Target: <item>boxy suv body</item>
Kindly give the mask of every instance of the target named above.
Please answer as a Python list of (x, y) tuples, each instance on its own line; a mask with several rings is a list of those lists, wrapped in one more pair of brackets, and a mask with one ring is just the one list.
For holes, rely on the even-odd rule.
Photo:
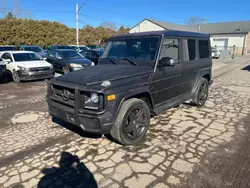
[(70, 123), (80, 127), (84, 131), (95, 133), (110, 134), (116, 140), (125, 145), (131, 145), (140, 142), (144, 137), (149, 127), (151, 117), (170, 108), (178, 105), (190, 99), (194, 105), (200, 106), (204, 105), (208, 96), (208, 88), (211, 83), (211, 73), (212, 63), (210, 42), (209, 35), (200, 33), (177, 31), (159, 31), (153, 32), (138, 33), (115, 36), (109, 39), (105, 50), (97, 66), (91, 67), (56, 78), (48, 82), (48, 92), (47, 99), (49, 107), (49, 111), (51, 115)]

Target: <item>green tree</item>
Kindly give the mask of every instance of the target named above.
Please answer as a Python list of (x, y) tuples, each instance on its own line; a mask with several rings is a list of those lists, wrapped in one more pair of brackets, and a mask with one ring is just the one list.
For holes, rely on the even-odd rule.
[[(8, 18), (0, 19), (0, 24), (2, 29), (0, 29), (0, 45), (38, 45), (44, 47), (48, 47), (52, 45), (63, 45), (76, 44), (76, 31), (74, 28), (70, 28), (63, 24), (56, 22), (50, 22), (45, 20), (37, 21), (39, 20), (24, 19), (20, 19), (13, 17), (16, 19), (9, 19), (14, 15), (9, 14)], [(116, 34), (126, 32), (127, 29), (123, 27), (125, 29), (120, 29), (120, 31), (116, 31), (109, 28), (105, 28), (101, 26), (95, 28), (91, 26), (87, 25), (81, 29), (80, 28), (79, 34), (79, 38), (80, 44), (91, 45), (99, 45), (105, 43), (107, 39)]]
[(10, 12), (9, 11), (5, 17), (7, 19), (14, 19), (16, 17)]

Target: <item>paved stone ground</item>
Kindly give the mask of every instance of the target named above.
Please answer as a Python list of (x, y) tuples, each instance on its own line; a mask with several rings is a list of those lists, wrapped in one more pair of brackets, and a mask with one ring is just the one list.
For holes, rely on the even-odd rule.
[[(72, 132), (53, 122), (48, 115), (45, 101), (46, 87), (44, 82), (36, 82), (16, 84), (10, 83), (0, 86), (0, 187), (106, 187), (154, 187), (159, 188), (176, 187), (224, 187), (237, 184), (237, 172), (250, 169), (248, 161), (238, 166), (232, 167), (231, 163), (224, 163), (223, 156), (234, 155), (241, 152), (240, 143), (246, 143), (245, 139), (249, 123), (250, 105), (250, 73), (248, 67), (250, 57), (242, 57), (224, 65), (217, 65), (215, 60), (213, 73), (214, 83), (210, 90), (209, 100), (205, 107), (199, 108), (190, 106), (186, 104), (168, 111), (152, 119), (150, 129), (144, 142), (132, 147), (124, 147), (113, 142), (103, 136), (84, 134), (79, 130), (68, 125), (63, 126), (73, 129), (76, 133)], [(232, 179), (224, 178), (232, 168), (235, 175), (227, 175)], [(221, 167), (224, 171), (216, 170), (216, 166)], [(246, 158), (250, 152), (244, 152)], [(242, 185), (246, 185), (244, 178)], [(236, 147), (228, 147), (234, 145)]]

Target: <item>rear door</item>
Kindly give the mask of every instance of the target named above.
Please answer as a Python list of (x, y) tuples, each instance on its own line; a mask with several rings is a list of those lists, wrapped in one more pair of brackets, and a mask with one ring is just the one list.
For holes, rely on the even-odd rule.
[(198, 57), (198, 41), (194, 38), (183, 38), (182, 41), (182, 55), (183, 73), (183, 92), (186, 93), (191, 92), (196, 81), (196, 79), (198, 72), (198, 68), (200, 64), (200, 61)]
[(211, 68), (211, 64), (212, 60), (211, 57), (210, 40), (205, 38), (201, 39), (197, 38), (199, 39), (182, 39), (182, 43), (183, 63), (183, 89), (185, 93), (189, 93), (194, 92), (195, 87), (199, 81), (201, 77), (202, 72), (210, 72)]
[(179, 38), (175, 38), (165, 37), (164, 40), (160, 54), (160, 59), (164, 57), (170, 58), (174, 60), (175, 64), (172, 66), (157, 67), (153, 77), (153, 81), (151, 87), (151, 92), (153, 96), (154, 102), (156, 106), (159, 105), (163, 104), (168, 101), (181, 95), (182, 93), (182, 66), (180, 60), (180, 40)]

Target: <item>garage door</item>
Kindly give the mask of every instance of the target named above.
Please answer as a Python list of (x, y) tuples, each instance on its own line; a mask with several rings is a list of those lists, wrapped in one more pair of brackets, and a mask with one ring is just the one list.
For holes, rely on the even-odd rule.
[(213, 42), (214, 46), (217, 46), (217, 49), (223, 50), (227, 49), (228, 43), (228, 39), (213, 39)]

